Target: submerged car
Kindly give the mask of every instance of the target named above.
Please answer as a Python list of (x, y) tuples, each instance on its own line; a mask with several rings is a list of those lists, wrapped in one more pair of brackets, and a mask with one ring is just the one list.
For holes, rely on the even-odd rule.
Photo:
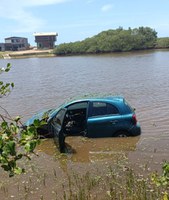
[(96, 98), (92, 98), (76, 100), (65, 104), (56, 109), (46, 110), (37, 114), (30, 119), (24, 125), (29, 126), (34, 123), (35, 118), (41, 120), (45, 114), (47, 117), (47, 125), (39, 129), (39, 133), (45, 136), (45, 135), (49, 134), (50, 136), (59, 137), (59, 135), (70, 136), (80, 135), (82, 136), (95, 138), (102, 137), (132, 136), (136, 136), (141, 134), (141, 129), (136, 117), (135, 110), (131, 108), (131, 107), (123, 97), (114, 96), (112, 97)]

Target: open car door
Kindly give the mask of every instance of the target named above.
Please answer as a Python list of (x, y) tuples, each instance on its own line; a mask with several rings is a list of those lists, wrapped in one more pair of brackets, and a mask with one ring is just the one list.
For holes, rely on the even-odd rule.
[(65, 135), (63, 129), (63, 124), (65, 116), (67, 109), (65, 108), (63, 108), (59, 110), (55, 117), (54, 116), (51, 122), (51, 130), (54, 136), (54, 138), (55, 142), (59, 143), (59, 149), (61, 153), (63, 153), (65, 149)]

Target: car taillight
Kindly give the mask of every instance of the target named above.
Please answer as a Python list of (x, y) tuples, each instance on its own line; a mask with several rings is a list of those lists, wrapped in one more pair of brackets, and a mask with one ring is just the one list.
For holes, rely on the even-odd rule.
[(136, 114), (133, 114), (132, 117), (132, 122), (135, 126), (137, 123), (137, 121)]

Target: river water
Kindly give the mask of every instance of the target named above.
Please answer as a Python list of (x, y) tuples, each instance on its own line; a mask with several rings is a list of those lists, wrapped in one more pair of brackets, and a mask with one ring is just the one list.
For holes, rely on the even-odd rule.
[[(24, 121), (37, 112), (43, 109), (56, 107), (64, 102), (74, 98), (82, 97), (86, 95), (91, 96), (120, 95), (124, 96), (131, 105), (136, 108), (137, 117), (142, 129), (142, 133), (140, 137), (130, 138), (115, 138), (91, 140), (89, 139), (85, 140), (81, 138), (68, 138), (67, 142), (72, 148), (76, 150), (76, 153), (71, 155), (71, 159), (81, 162), (92, 162), (104, 159), (110, 160), (114, 158), (115, 153), (123, 152), (133, 164), (138, 163), (150, 163), (155, 167), (163, 161), (168, 159), (169, 147), (169, 51), (159, 50), (154, 51), (144, 51), (129, 53), (119, 53), (100, 55), (77, 56), (46, 58), (34, 58), (22, 59), (0, 60), (0, 66), (5, 67), (6, 63), (10, 62), (13, 66), (11, 70), (8, 74), (1, 74), (1, 79), (7, 81), (15, 83), (15, 88), (9, 96), (0, 100), (0, 105), (6, 108), (12, 116), (18, 115), (22, 116)], [(57, 149), (49, 150), (52, 140), (46, 141), (41, 150), (50, 154)]]

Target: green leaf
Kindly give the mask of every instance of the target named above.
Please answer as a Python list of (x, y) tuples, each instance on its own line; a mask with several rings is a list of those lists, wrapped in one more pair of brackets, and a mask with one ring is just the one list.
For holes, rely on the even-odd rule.
[(8, 164), (4, 164), (0, 166), (6, 171), (9, 171), (11, 169), (9, 165)]
[(46, 125), (48, 123), (44, 120), (43, 119), (40, 123), (40, 126)]
[(14, 173), (18, 175), (19, 175), (25, 171), (22, 169), (23, 168), (17, 167), (14, 169)]
[(40, 125), (40, 120), (39, 119), (35, 119), (33, 123), (36, 128), (38, 128)]
[(22, 118), (20, 116), (16, 116), (18, 117), (15, 117), (14, 121), (17, 122)]
[(11, 67), (11, 64), (9, 63), (7, 63), (7, 68)]
[(33, 135), (36, 130), (37, 129), (33, 126), (29, 126), (31, 127), (27, 127), (27, 131), (26, 134), (29, 135)]
[(8, 127), (8, 123), (5, 121), (1, 123), (1, 125), (2, 129), (6, 129)]
[(7, 143), (6, 144), (3, 149), (3, 154), (6, 155), (11, 154), (9, 155), (15, 156), (16, 154), (15, 145), (16, 147), (16, 145), (14, 141), (10, 141)]
[(10, 70), (11, 66), (11, 65), (12, 64), (8, 63), (6, 68), (5, 71), (6, 72), (8, 72)]
[(11, 83), (11, 87), (14, 88), (14, 83)]
[(33, 152), (35, 148), (37, 143), (36, 140), (32, 140), (32, 141), (27, 142), (25, 146), (25, 150), (30, 153), (31, 152)]

